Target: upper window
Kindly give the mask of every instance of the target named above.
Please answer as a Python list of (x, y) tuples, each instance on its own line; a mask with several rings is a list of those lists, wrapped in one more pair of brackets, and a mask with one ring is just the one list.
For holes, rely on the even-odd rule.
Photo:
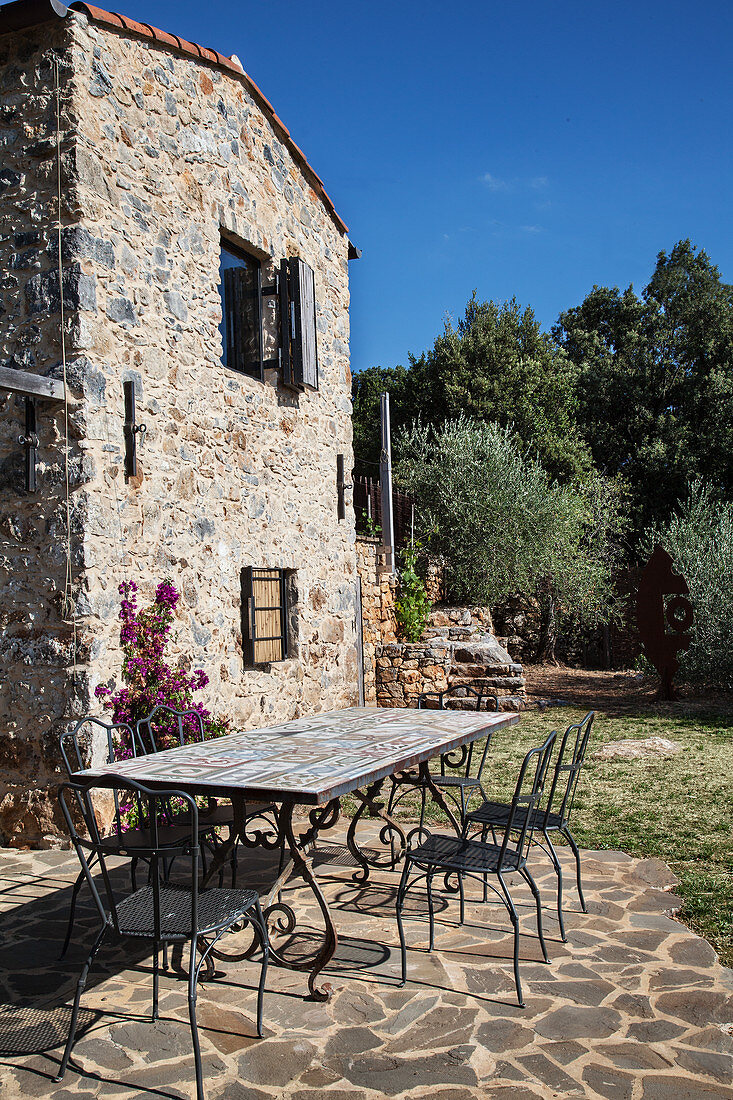
[(220, 268), (220, 291), (222, 306), (222, 319), (220, 327), (223, 349), (222, 360), (225, 366), (245, 374), (262, 379), (264, 374), (262, 328), (262, 284), (261, 265), (259, 260), (227, 243), (222, 242)]
[[(318, 389), (318, 362), (315, 276), (312, 268), (300, 258), (283, 259), (272, 275), (273, 283), (263, 287), (262, 267), (259, 260), (230, 242), (222, 239), (220, 269), (222, 361), (229, 368), (264, 381), (265, 367), (277, 369), (282, 384), (298, 390)], [(264, 359), (265, 329), (271, 358)], [(266, 320), (263, 313), (263, 299), (269, 302)]]

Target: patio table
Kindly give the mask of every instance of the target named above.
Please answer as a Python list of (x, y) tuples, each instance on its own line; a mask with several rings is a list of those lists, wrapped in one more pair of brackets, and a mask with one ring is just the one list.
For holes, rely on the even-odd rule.
[[(352, 794), (361, 802), (346, 834), (348, 846), (367, 876), (369, 865), (356, 840), (357, 825), (364, 813), (384, 819), (386, 835), (400, 837), (400, 855), (407, 842), (400, 824), (390, 818), (377, 800), (383, 783), (391, 775), (418, 766), (421, 778), (458, 833), (461, 828), (439, 789), (433, 784), (428, 767), (429, 759), (462, 746), (498, 728), (518, 723), (519, 715), (512, 712), (488, 713), (420, 710), (397, 708), (357, 707), (321, 713), (273, 726), (240, 732), (115, 763), (93, 767), (73, 776), (91, 787), (115, 785), (115, 777), (132, 780), (153, 788), (176, 788), (192, 795), (209, 795), (232, 799), (235, 819), (228, 838), (220, 847), (204, 881), (210, 881), (230, 856), (238, 840), (246, 846), (262, 845), (274, 849), (286, 845), (291, 857), (269, 894), (265, 913), (280, 931), (293, 932), (296, 915), (280, 898), (280, 889), (293, 874), (302, 876), (318, 903), (325, 925), (324, 941), (317, 951), (304, 958), (291, 959), (271, 945), (271, 960), (292, 969), (307, 971), (310, 995), (315, 999), (328, 999), (329, 989), (317, 987), (317, 976), (334, 955), (337, 943), (336, 928), (313, 870), (312, 845), (317, 836), (337, 823), (342, 796)], [(245, 811), (247, 802), (278, 803), (275, 823), (255, 830)], [(293, 821), (296, 806), (311, 807), (307, 824)]]

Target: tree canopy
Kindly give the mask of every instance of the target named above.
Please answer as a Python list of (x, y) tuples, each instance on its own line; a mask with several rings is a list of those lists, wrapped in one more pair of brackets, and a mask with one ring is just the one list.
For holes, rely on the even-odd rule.
[(660, 252), (653, 276), (639, 298), (630, 285), (625, 291), (596, 286), (580, 305), (561, 314), (554, 332), (555, 339), (576, 367), (577, 420), (599, 470), (623, 477), (628, 484), (636, 530), (668, 518), (692, 478), (704, 474), (730, 495), (733, 486), (733, 287), (722, 282), (718, 270), (706, 254), (686, 240), (677, 243), (670, 253)]
[(408, 427), (417, 420), (426, 425), (436, 425), (464, 414), (473, 419), (495, 422), (509, 429), (512, 437), (538, 457), (544, 468), (554, 476), (571, 478), (590, 466), (589, 452), (576, 427), (575, 366), (549, 335), (542, 332), (532, 310), (520, 306), (515, 300), (502, 304), (478, 301), (475, 292), (457, 325), (447, 320), (442, 334), (435, 339), (433, 347), (417, 357), (410, 355), (410, 368), (368, 368), (354, 377), (355, 452), (358, 460), (374, 462), (378, 457), (378, 394), (389, 388), (393, 431)]

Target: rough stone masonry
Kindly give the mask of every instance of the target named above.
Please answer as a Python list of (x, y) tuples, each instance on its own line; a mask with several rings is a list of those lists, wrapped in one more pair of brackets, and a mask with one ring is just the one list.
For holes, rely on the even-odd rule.
[[(0, 391), (0, 844), (50, 843), (58, 828), (51, 789), (59, 776), (57, 735), (75, 717), (98, 709), (93, 689), (120, 674), (118, 583), (135, 579), (144, 601), (166, 577), (182, 591), (172, 652), (211, 676), (205, 702), (240, 729), (357, 703), (355, 542), (353, 509), (347, 496), (345, 520), (338, 520), (336, 454), (352, 464), (348, 310), (349, 240), (318, 180), (261, 94), (228, 58), (187, 53), (170, 35), (154, 40), (103, 20), (96, 8), (0, 36), (0, 366), (61, 378), (61, 317), (56, 208), (57, 129), (54, 62), (58, 62), (61, 120), (63, 298), (70, 407), (38, 401), (39, 491), (26, 494), (23, 475), (23, 398)], [(260, 381), (223, 367), (219, 267), (222, 236), (260, 259), (265, 283), (283, 258), (300, 257), (315, 271), (319, 390), (298, 393), (283, 387), (273, 369)], [(263, 668), (244, 669), (240, 573), (249, 565), (293, 570), (292, 651), (287, 660)], [(124, 381), (134, 381), (138, 419), (146, 425), (135, 478), (124, 476)], [(76, 598), (76, 638), (63, 596), (67, 570), (65, 415), (68, 419), (72, 578)], [(265, 355), (272, 355), (276, 336), (274, 310), (265, 311)]]

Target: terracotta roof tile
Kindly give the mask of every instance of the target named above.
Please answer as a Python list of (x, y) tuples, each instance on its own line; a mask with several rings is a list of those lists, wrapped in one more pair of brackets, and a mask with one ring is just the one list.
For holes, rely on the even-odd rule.
[[(338, 214), (319, 177), (311, 167), (302, 151), (293, 140), (286, 126), (278, 116), (269, 100), (254, 82), (235, 61), (213, 50), (187, 41), (145, 23), (138, 22), (118, 13), (113, 13), (84, 2), (73, 2), (70, 7), (86, 14), (91, 21), (125, 33), (147, 39), (220, 68), (244, 81), (250, 93), (267, 116), (310, 182), (339, 229), (345, 235), (349, 230)], [(36, 3), (22, 3), (5, 5), (9, 27), (4, 28), (0, 19), (0, 33), (15, 26), (14, 16), (7, 9), (22, 8), (28, 12), (21, 24), (30, 25), (46, 21), (52, 16), (51, 4), (48, 10)]]

